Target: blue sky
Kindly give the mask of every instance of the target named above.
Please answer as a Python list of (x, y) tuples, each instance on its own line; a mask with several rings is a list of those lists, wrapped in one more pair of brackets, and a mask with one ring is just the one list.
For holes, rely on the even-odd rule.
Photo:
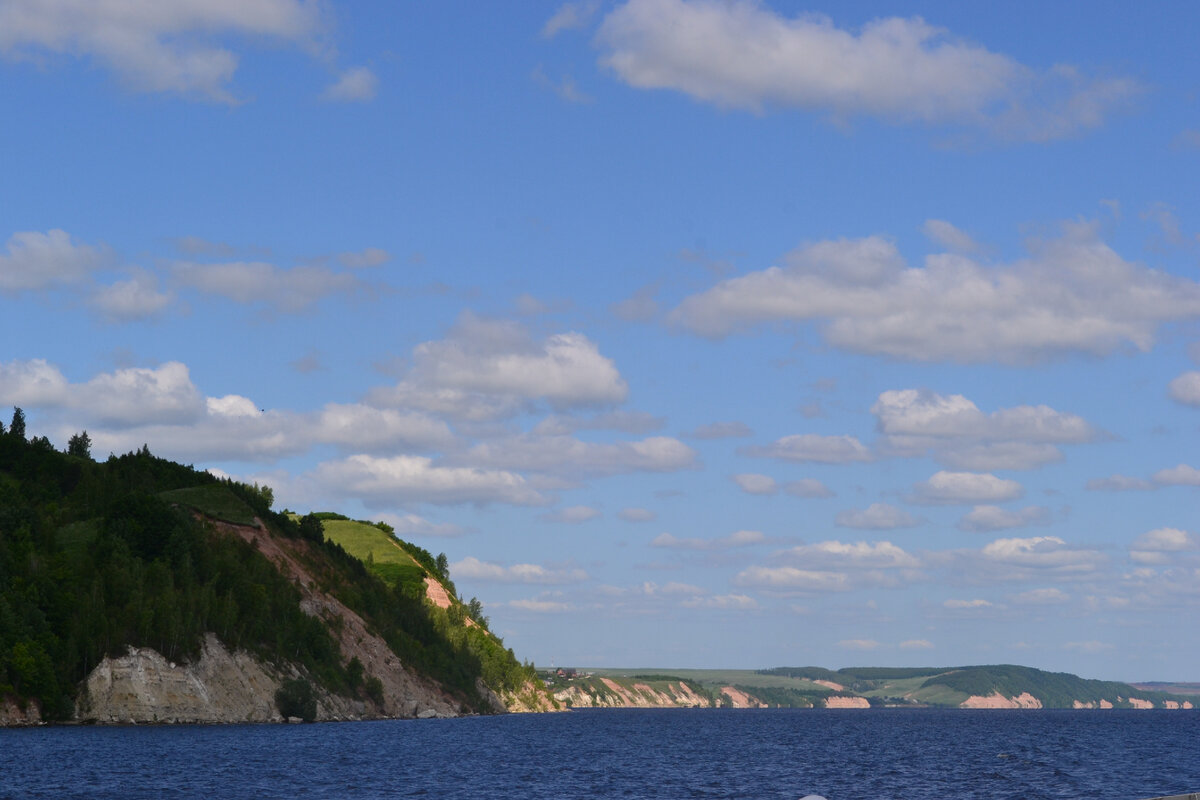
[(559, 665), (753, 668), (780, 665), (1019, 663), (1111, 679), (1196, 679), (1200, 593), (1200, 283), (1198, 279), (1200, 122), (1192, 5), (840, 3), (835, 6), (693, 0), (501, 4), (183, 0), (177, 2), (0, 0), (0, 348), (0, 404), (19, 407), (58, 446), (86, 428), (98, 457), (139, 448), (275, 488), (278, 506), (390, 521), (402, 537), (449, 556), (460, 593), (482, 599), (496, 629), (522, 658)]

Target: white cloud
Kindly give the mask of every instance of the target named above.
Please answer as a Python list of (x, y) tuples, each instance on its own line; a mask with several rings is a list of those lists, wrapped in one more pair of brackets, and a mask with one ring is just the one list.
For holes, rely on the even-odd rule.
[(138, 272), (129, 279), (98, 288), (93, 292), (88, 302), (105, 319), (112, 322), (126, 322), (147, 319), (158, 316), (171, 303), (172, 295), (158, 290), (158, 277), (148, 272)]
[(547, 522), (570, 524), (579, 524), (599, 518), (602, 514), (599, 510), (586, 506), (578, 505), (564, 508), (541, 515), (540, 519)]
[(1049, 508), (1041, 506), (1030, 506), (1017, 511), (1009, 511), (994, 505), (981, 505), (974, 508), (960, 519), (957, 526), (960, 530), (975, 532), (987, 532), (1048, 523), (1050, 516)]
[(696, 464), (696, 452), (677, 439), (666, 437), (652, 437), (638, 441), (607, 443), (586, 442), (569, 436), (537, 436), (530, 433), (479, 442), (464, 454), (455, 457), (456, 461), (480, 466), (548, 472), (569, 477), (605, 476), (635, 472), (670, 472), (693, 468)]
[(925, 390), (887, 390), (880, 394), (871, 410), (877, 419), (882, 438), (880, 448), (886, 452), (909, 456), (931, 454), (940, 461), (954, 467), (967, 470), (1028, 469), (1063, 459), (1058, 445), (1091, 442), (1100, 436), (1096, 429), (1079, 416), (1055, 410), (1047, 406), (1017, 406), (986, 414), (963, 395), (943, 395)]
[(644, 89), (673, 89), (721, 107), (761, 111), (767, 107), (789, 107), (825, 112), (838, 121), (866, 114), (892, 121), (979, 126), (1005, 138), (1040, 140), (1057, 138), (1099, 125), (1110, 111), (1141, 90), (1132, 79), (1090, 79), (1068, 65), (1040, 72), (1009, 57), (959, 39), (919, 18), (880, 18), (867, 23), (858, 33), (837, 28), (828, 17), (808, 13), (789, 19), (751, 0), (718, 3), (711, 0), (630, 0), (606, 16), (597, 38), (606, 51), (602, 61), (629, 85)]
[(176, 92), (228, 103), (236, 101), (228, 87), (238, 64), (238, 56), (219, 42), (218, 37), (235, 35), (244, 41), (267, 38), (290, 42), (315, 54), (323, 28), (322, 4), (300, 0), (176, 0), (164, 3), (130, 3), (125, 0), (90, 0), (82, 3), (71, 0), (10, 0), (0, 6), (0, 54), (18, 58), (35, 58), (45, 52), (91, 58), (115, 72), (133, 89), (150, 92)]
[(310, 436), (312, 440), (362, 452), (383, 452), (400, 448), (442, 448), (454, 443), (454, 437), (446, 424), (425, 414), (375, 408), (359, 404), (345, 404), (329, 403), (316, 416)]
[(657, 518), (657, 514), (649, 509), (633, 507), (629, 507), (621, 510), (617, 516), (624, 521), (632, 523), (650, 522)]
[(900, 642), (898, 645), (900, 649), (933, 649), (934, 645), (929, 640), (923, 639), (912, 639)]
[(460, 561), (450, 564), (450, 571), (457, 581), (474, 580), (505, 583), (530, 584), (574, 584), (588, 580), (588, 575), (584, 570), (576, 568), (548, 568), (538, 564), (520, 563), (507, 566), (489, 562), (484, 562), (474, 557), (467, 557)]
[(1130, 558), (1134, 563), (1150, 565), (1167, 565), (1178, 561), (1180, 553), (1192, 552), (1200, 550), (1200, 539), (1186, 531), (1174, 528), (1159, 528), (1147, 532), (1138, 537), (1130, 546)]
[(128, 427), (158, 424), (185, 424), (197, 421), (206, 411), (205, 401), (191, 380), (187, 366), (178, 362), (168, 362), (154, 368), (128, 368), (100, 374), (83, 384), (58, 383), (51, 373), (58, 371), (42, 362), (33, 362), (36, 366), (33, 372), (33, 384), (44, 391), (56, 385), (60, 393), (56, 396), (43, 393), (40, 403), (30, 403), (46, 407), (62, 407), (81, 414), (87, 418), (118, 427)]
[(1161, 470), (1155, 473), (1152, 477), (1154, 483), (1161, 486), (1200, 486), (1200, 469), (1184, 464), (1180, 464), (1175, 467)]
[(61, 406), (67, 403), (71, 388), (66, 378), (57, 367), (42, 359), (36, 359), (27, 361), (0, 362), (0, 404), (35, 408)]
[(451, 467), (437, 466), (427, 457), (412, 456), (376, 457), (358, 454), (344, 459), (322, 463), (312, 472), (312, 478), (327, 491), (341, 492), (361, 499), (370, 505), (379, 506), (413, 503), (430, 503), (439, 505), (473, 503), (479, 505), (494, 503), (517, 505), (546, 505), (548, 499), (531, 487), (523, 476), (511, 472), (470, 467)]
[(544, 25), (540, 34), (545, 38), (552, 38), (562, 31), (581, 28), (586, 26), (599, 8), (599, 0), (580, 0), (576, 2), (565, 2)]
[(835, 524), (842, 527), (872, 530), (884, 530), (913, 527), (919, 524), (919, 521), (903, 510), (885, 503), (875, 503), (864, 509), (846, 510), (838, 513), (835, 518)]
[(641, 434), (662, 429), (665, 425), (665, 419), (643, 412), (615, 410), (587, 417), (553, 414), (544, 418), (533, 428), (532, 433), (547, 436), (565, 435), (580, 430), (615, 430), (632, 434)]
[(774, 567), (752, 566), (739, 573), (733, 580), (736, 585), (783, 592), (825, 592), (846, 591), (853, 588), (848, 574), (839, 572), (800, 569), (793, 567)]
[[(12, 235), (6, 243), (6, 253), (0, 255), (0, 292), (15, 292), (46, 289), (85, 282), (93, 272), (105, 266), (110, 259), (104, 250), (92, 246), (76, 243), (68, 233), (58, 228), (44, 232), (19, 232)], [(0, 42), (2, 42), (4, 8), (0, 6)]]
[(1016, 481), (1000, 478), (988, 473), (978, 473), (939, 471), (926, 481), (915, 484), (912, 501), (930, 505), (960, 505), (1003, 502), (1019, 498), (1023, 493), (1023, 488)]
[(740, 473), (730, 477), (745, 493), (756, 495), (772, 495), (778, 492), (778, 485), (774, 478), (766, 475), (753, 473)]
[(287, 270), (266, 262), (237, 262), (215, 263), (178, 262), (172, 266), (172, 275), (178, 284), (206, 293), (217, 295), (242, 304), (262, 304), (284, 312), (299, 312), (327, 297), (356, 292), (364, 285), (352, 274), (335, 272), (323, 266), (297, 266)]
[(789, 461), (840, 464), (872, 461), (873, 457), (868, 449), (854, 436), (842, 435), (796, 434), (783, 437), (770, 445), (743, 448), (741, 452), (751, 456), (774, 458)]
[(758, 602), (746, 594), (729, 594), (725, 595), (691, 597), (681, 602), (682, 607), (693, 608), (701, 608), (717, 610), (750, 610), (758, 608)]
[(782, 489), (786, 494), (797, 497), (810, 498), (825, 498), (832, 497), (835, 493), (819, 480), (813, 479), (800, 479), (784, 483)]
[(922, 268), (906, 266), (893, 243), (879, 236), (856, 240), (825, 241), (803, 247), (788, 257), (788, 265), (735, 277), (685, 299), (669, 316), (670, 321), (700, 335), (719, 337), (763, 323), (785, 320), (817, 322), (827, 344), (852, 351), (919, 361), (1024, 363), (1072, 353), (1106, 355), (1122, 349), (1150, 350), (1161, 324), (1200, 317), (1200, 284), (1125, 261), (1098, 238), (1098, 226), (1088, 223), (1065, 223), (1060, 238), (1031, 242), (1031, 255), (1010, 265), (984, 264), (956, 254), (928, 255)]
[(556, 600), (518, 599), (510, 601), (506, 604), (508, 607), (536, 613), (558, 613), (570, 610), (571, 606), (567, 603)]
[(943, 606), (948, 609), (956, 610), (975, 609), (996, 607), (992, 602), (982, 599), (963, 600), (959, 599), (949, 599), (943, 602)]
[(659, 290), (659, 285), (652, 284), (641, 288), (628, 298), (612, 304), (609, 309), (615, 316), (623, 320), (633, 322), (647, 322), (653, 319), (659, 312), (659, 305), (655, 297)]
[(760, 531), (746, 530), (739, 530), (728, 536), (714, 539), (690, 538), (680, 538), (665, 532), (656, 537), (651, 543), (652, 547), (704, 551), (721, 550), (760, 544), (766, 541), (766, 537)]
[(1056, 605), (1065, 603), (1070, 600), (1070, 596), (1058, 588), (1040, 588), (1023, 592), (1015, 595), (1010, 598), (1014, 604), (1023, 605)]
[(752, 435), (752, 431), (746, 424), (736, 421), (716, 422), (699, 426), (688, 434), (688, 437), (703, 440), (709, 440), (729, 438), (744, 438)]
[(321, 95), (324, 100), (334, 102), (366, 102), (375, 98), (378, 86), (378, 78), (372, 70), (366, 67), (355, 67), (344, 70), (340, 75), (337, 82), (327, 88)]
[(1193, 406), (1200, 406), (1200, 371), (1190, 371), (1182, 374), (1171, 381), (1169, 385), (1169, 393), (1171, 398), (1182, 404)]
[(934, 242), (951, 251), (961, 253), (971, 253), (980, 249), (976, 241), (968, 234), (947, 221), (934, 219), (928, 219), (922, 227), (922, 232)]
[(985, 561), (1025, 568), (1042, 569), (1065, 573), (1083, 573), (1095, 571), (1105, 559), (1102, 554), (1094, 550), (1070, 548), (1060, 537), (1041, 537), (998, 539), (983, 547), (981, 554)]
[(1115, 474), (1107, 478), (1088, 479), (1085, 488), (1092, 491), (1147, 491), (1157, 488), (1153, 482), (1144, 479)]
[(413, 350), (413, 367), (398, 386), (372, 391), (369, 401), (381, 405), (406, 405), (453, 417), (474, 420), (493, 420), (513, 415), (530, 404), (541, 401), (558, 411), (611, 406), (624, 402), (629, 389), (611, 360), (601, 355), (596, 345), (580, 332), (554, 334), (542, 341), (535, 341), (524, 326), (514, 322), (484, 319), (465, 312), (445, 339), (422, 343)]
[(862, 541), (851, 543), (832, 540), (809, 545), (803, 545), (791, 548), (779, 554), (781, 559), (809, 567), (840, 569), (860, 568), (865, 569), (885, 569), (898, 568), (913, 569), (920, 566), (920, 560), (888, 541), (869, 543)]

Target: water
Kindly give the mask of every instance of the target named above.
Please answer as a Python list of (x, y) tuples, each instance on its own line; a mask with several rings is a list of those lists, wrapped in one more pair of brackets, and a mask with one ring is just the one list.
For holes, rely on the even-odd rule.
[(505, 798), (729, 798), (796, 800), (811, 792), (833, 800), (978, 798), (1024, 800), (1051, 798), (1133, 800), (1200, 789), (1200, 711), (960, 711), (895, 709), (870, 711), (758, 710), (605, 710), (463, 719), (278, 726), (74, 727), (0, 730), (0, 798), (429, 798), (433, 800)]

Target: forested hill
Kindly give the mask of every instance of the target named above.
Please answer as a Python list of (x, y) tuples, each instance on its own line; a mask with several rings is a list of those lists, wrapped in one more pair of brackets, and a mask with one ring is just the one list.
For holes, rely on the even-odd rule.
[[(479, 629), (467, 634), (462, 602), (451, 596), (445, 609), (428, 602), (424, 578), (451, 585), (443, 562), (426, 555), (405, 581), (384, 581), (325, 535), (320, 518), (275, 512), (270, 489), (216, 478), (209, 473), (153, 456), (148, 449), (95, 461), (85, 432), (72, 438), (67, 452), (60, 452), (44, 437), (27, 438), (23, 414), (17, 410), (9, 427), (0, 429), (0, 703), (35, 708), (44, 720), (72, 719), (83, 682), (108, 657), (122, 657), (132, 647), (152, 649), (168, 662), (193, 662), (213, 634), (226, 649), (249, 653), (298, 693), (302, 710), (312, 711), (312, 693), (331, 698), (365, 716), (413, 714), (387, 693), (410, 678), (382, 673), (403, 669), (459, 713), (504, 710), (502, 700), (532, 688), (533, 666), (520, 664), (497, 638)], [(370, 653), (354, 651), (345, 621), (351, 620), (380, 642)]]

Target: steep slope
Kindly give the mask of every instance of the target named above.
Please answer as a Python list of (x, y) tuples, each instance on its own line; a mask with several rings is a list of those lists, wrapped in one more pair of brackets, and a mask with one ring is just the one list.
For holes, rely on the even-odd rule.
[(0, 724), (81, 717), (102, 720), (242, 720), (276, 718), (286, 712), (313, 718), (420, 716), (497, 712), (506, 707), (486, 685), (484, 661), (421, 592), (385, 583), (335, 543), (326, 541), (317, 518), (294, 519), (272, 511), (270, 489), (231, 482), (152, 456), (147, 449), (103, 461), (57, 453), (46, 439), (0, 434)]

